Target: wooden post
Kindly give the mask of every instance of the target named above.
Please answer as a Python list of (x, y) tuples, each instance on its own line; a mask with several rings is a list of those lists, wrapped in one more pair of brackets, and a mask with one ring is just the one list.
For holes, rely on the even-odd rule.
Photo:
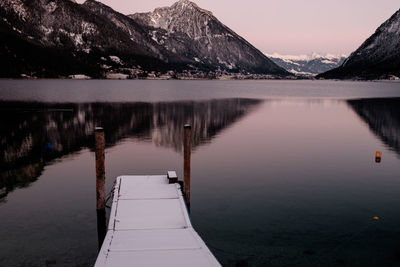
[(191, 126), (187, 124), (184, 127), (184, 195), (187, 207), (190, 211), (190, 194), (191, 164)]
[(96, 209), (101, 210), (105, 209), (105, 150), (105, 146), (104, 129), (100, 127), (95, 127), (95, 147), (96, 169)]
[(100, 250), (106, 234), (107, 230), (106, 222), (105, 199), (105, 144), (104, 129), (100, 127), (95, 127), (95, 148), (96, 170), (96, 203), (97, 219), (98, 241), (98, 249)]

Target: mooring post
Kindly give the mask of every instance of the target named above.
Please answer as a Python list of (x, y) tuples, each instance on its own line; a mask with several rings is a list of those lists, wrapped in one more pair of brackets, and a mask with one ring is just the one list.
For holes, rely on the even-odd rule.
[(191, 164), (191, 126), (187, 124), (185, 125), (184, 126), (184, 195), (186, 204), (189, 210), (190, 210), (190, 194)]
[(96, 169), (96, 205), (96, 209), (99, 210), (105, 209), (105, 146), (104, 129), (101, 127), (95, 127), (95, 147)]
[(98, 241), (98, 249), (100, 250), (106, 234), (107, 228), (106, 224), (105, 197), (105, 144), (104, 129), (101, 127), (95, 127), (95, 148), (96, 170), (96, 203), (97, 219)]

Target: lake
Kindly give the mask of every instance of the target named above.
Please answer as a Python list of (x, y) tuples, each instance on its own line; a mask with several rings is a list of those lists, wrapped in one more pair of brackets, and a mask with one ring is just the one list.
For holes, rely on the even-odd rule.
[[(391, 82), (287, 81), (144, 81), (0, 80), (0, 266), (93, 266), (98, 250), (95, 191), (94, 126), (104, 126), (106, 139), (106, 188), (109, 193), (116, 177), (125, 174), (164, 174), (169, 170), (176, 170), (182, 180), (183, 154), (183, 124), (191, 123), (193, 139), (191, 199), (191, 216), (192, 224), (223, 266), (400, 266), (400, 83)], [(375, 162), (375, 151), (382, 151), (382, 162)]]

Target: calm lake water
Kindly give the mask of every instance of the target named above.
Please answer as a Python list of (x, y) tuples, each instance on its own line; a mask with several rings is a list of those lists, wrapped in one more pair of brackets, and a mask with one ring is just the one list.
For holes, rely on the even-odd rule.
[[(115, 177), (125, 174), (163, 174), (174, 169), (182, 177), (183, 124), (191, 123), (193, 132), (191, 220), (195, 228), (223, 266), (400, 266), (400, 83), (377, 82), (290, 81), (25, 81), (0, 80), (0, 266), (92, 266), (97, 256), (97, 232), (95, 202), (95, 171), (93, 129), (98, 125), (105, 127), (107, 193), (111, 190)], [(381, 163), (374, 162), (377, 149), (383, 153)]]

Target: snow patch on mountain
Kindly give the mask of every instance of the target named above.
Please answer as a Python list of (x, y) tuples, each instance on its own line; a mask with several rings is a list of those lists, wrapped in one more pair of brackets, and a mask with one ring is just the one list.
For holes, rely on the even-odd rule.
[(59, 32), (63, 33), (71, 38), (71, 39), (74, 43), (76, 47), (82, 46), (84, 43), (82, 34), (78, 33), (70, 32), (63, 29), (60, 29)]
[(276, 53), (268, 54), (267, 52), (266, 55), (278, 65), (284, 68), (290, 72), (298, 76), (314, 76), (318, 74), (329, 70), (337, 67), (341, 65), (347, 57), (346, 55), (322, 54), (316, 53), (315, 52), (305, 55), (283, 55)]
[(49, 28), (43, 25), (40, 25), (39, 28), (44, 34), (46, 36), (50, 35), (54, 30), (51, 28)]
[(82, 33), (85, 35), (89, 35), (97, 33), (97, 29), (95, 25), (93, 23), (85, 22), (87, 21), (82, 21), (81, 25), (82, 29)]
[(57, 7), (57, 4), (54, 2), (49, 2), (48, 4), (44, 6), (47, 12), (51, 13), (55, 11)]
[(5, 1), (1, 0), (0, 3), (0, 7), (1, 7), (10, 12), (12, 11), (16, 13), (20, 18), (21, 20), (25, 21), (27, 16), (27, 11), (25, 7), (25, 4), (20, 0), (11, 0)]
[(109, 56), (110, 60), (117, 64), (122, 65), (123, 65), (123, 63), (122, 61), (119, 57), (115, 56), (111, 56), (113, 55)]
[(315, 59), (319, 59), (334, 60), (341, 57), (347, 57), (347, 55), (341, 54), (342, 55), (328, 54), (330, 53), (325, 54), (321, 54), (314, 52), (313, 52), (309, 54), (295, 55), (283, 55), (278, 53), (274, 53), (270, 54), (266, 53), (267, 57), (278, 58), (290, 61), (310, 61)]

